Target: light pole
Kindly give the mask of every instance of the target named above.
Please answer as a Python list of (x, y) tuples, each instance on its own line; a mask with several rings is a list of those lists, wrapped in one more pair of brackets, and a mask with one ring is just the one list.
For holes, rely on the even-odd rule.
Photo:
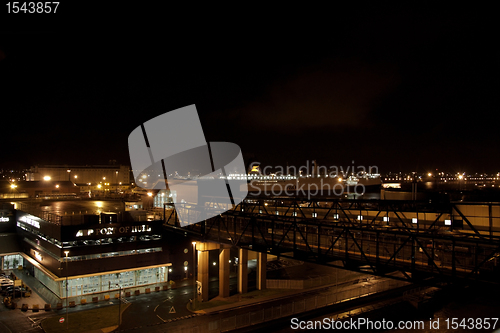
[(69, 303), (68, 292), (68, 274), (69, 276), (68, 267), (68, 257), (69, 251), (65, 250), (67, 251), (64, 251), (66, 258), (66, 324), (67, 322), (66, 329), (68, 330), (69, 321), (68, 314)]
[(197, 288), (195, 275), (196, 269), (196, 242), (192, 242), (193, 246), (193, 297), (193, 310), (195, 310), (195, 306), (196, 294)]
[(119, 313), (118, 320), (119, 318), (118, 325), (118, 327), (121, 323), (121, 289), (122, 289), (121, 285), (117, 284), (115, 285), (119, 287)]

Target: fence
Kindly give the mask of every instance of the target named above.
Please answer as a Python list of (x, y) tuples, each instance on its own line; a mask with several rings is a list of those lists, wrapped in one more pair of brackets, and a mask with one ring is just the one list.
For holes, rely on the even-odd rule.
[(407, 282), (392, 280), (384, 280), (373, 284), (363, 283), (352, 285), (337, 292), (331, 291), (300, 297), (293, 301), (288, 299), (278, 306), (264, 306), (256, 311), (249, 311), (245, 313), (236, 315), (220, 314), (211, 321), (205, 326), (201, 325), (179, 330), (186, 333), (207, 332), (221, 332), (233, 330), (274, 320), (300, 313), (339, 303), (345, 302), (407, 285)]
[(333, 284), (345, 281), (345, 276), (338, 277), (330, 275), (324, 275), (322, 276), (312, 277), (307, 279), (297, 280), (292, 280), (276, 279), (278, 280), (268, 279), (266, 281), (266, 287), (269, 289), (306, 289), (320, 286), (328, 284)]

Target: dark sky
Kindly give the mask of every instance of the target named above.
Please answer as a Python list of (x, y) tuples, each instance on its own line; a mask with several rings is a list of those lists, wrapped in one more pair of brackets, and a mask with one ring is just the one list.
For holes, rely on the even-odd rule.
[(188, 10), (178, 12), (168, 7), (150, 8), (93, 9), (61, 4), (57, 18), (9, 15), (0, 35), (0, 111), (2, 116), (1, 167), (28, 167), (35, 164), (105, 164), (112, 158), (123, 164), (129, 163), (127, 137), (133, 129), (154, 116), (191, 104), (196, 104), (207, 141), (228, 141), (238, 144), (244, 153), (245, 162), (258, 161), (266, 165), (301, 165), (314, 159), (321, 165), (376, 165), (380, 172), (441, 170), (445, 171), (500, 172), (499, 135), (497, 30), (485, 14), (487, 10), (408, 8), (367, 8), (346, 10), (323, 8), (248, 11), (235, 7), (229, 15), (220, 8), (198, 9), (194, 15)]

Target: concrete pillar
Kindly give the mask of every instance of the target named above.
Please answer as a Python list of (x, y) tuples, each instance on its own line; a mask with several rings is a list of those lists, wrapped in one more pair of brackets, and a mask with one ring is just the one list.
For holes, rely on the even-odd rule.
[(201, 282), (202, 292), (201, 290), (201, 295), (198, 295), (198, 301), (208, 301), (209, 295), (209, 251), (198, 251), (198, 275), (197, 280)]
[(267, 258), (267, 254), (265, 253), (260, 253), (259, 251), (257, 259), (257, 289), (260, 290), (266, 289), (266, 272)]
[(240, 294), (249, 292), (248, 291), (248, 250), (239, 248), (239, 252), (238, 275), (238, 291)]
[(229, 297), (229, 275), (230, 269), (229, 271), (230, 266), (229, 262), (230, 254), (230, 248), (224, 248), (220, 250), (219, 257), (219, 297)]

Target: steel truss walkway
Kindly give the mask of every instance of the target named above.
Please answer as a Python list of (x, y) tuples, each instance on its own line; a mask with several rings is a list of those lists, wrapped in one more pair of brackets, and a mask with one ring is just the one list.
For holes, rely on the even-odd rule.
[[(178, 227), (175, 210), (165, 211), (165, 227), (172, 232), (192, 233), (205, 241), (210, 241), (331, 266), (355, 270), (377, 275), (383, 275), (396, 270), (402, 271), (408, 280), (421, 281), (433, 277), (435, 281), (452, 281), (471, 280), (500, 283), (500, 269), (498, 262), (500, 251), (500, 236), (496, 228), (497, 216), (492, 211), (500, 210), (500, 204), (481, 204), (489, 207), (489, 224), (477, 223), (477, 217), (464, 215), (464, 203), (455, 203), (436, 205), (412, 201), (356, 200), (288, 198), (266, 198), (247, 199), (234, 208), (206, 221), (183, 228)], [(211, 208), (202, 208), (216, 210), (214, 203)]]

